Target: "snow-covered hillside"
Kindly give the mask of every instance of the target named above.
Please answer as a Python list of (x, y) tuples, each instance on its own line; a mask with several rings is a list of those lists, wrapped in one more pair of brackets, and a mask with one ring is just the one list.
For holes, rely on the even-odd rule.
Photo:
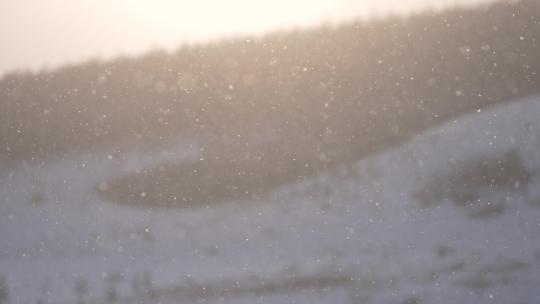
[[(259, 200), (228, 203), (209, 208), (169, 209), (144, 209), (112, 204), (101, 199), (96, 190), (106, 181), (132, 170), (150, 161), (145, 155), (91, 154), (34, 165), (23, 165), (0, 174), (0, 285), (7, 285), (9, 303), (194, 303), (540, 303), (540, 211), (540, 97), (532, 97), (492, 109), (482, 109), (424, 133), (395, 149), (276, 190)], [(168, 152), (163, 161), (171, 161)]]

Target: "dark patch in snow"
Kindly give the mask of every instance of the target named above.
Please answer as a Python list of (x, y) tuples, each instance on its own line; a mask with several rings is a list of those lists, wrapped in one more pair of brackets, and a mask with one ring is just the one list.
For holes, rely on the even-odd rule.
[(449, 200), (456, 206), (465, 210), (470, 217), (484, 218), (501, 215), (512, 199), (501, 199), (504, 195), (495, 196), (491, 194), (504, 192), (511, 195), (524, 192), (531, 180), (532, 175), (522, 162), (519, 153), (512, 149), (501, 157), (480, 157), (464, 161), (463, 163), (450, 165), (449, 171), (433, 178), (429, 183), (416, 192), (415, 196), (423, 207), (433, 207), (442, 203), (445, 199)]

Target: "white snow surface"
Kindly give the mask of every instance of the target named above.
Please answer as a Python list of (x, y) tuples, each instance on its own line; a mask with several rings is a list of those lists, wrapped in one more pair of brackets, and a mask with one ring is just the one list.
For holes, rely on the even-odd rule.
[[(140, 156), (111, 157), (107, 154), (74, 155), (71, 159), (51, 160), (41, 164), (28, 164), (5, 170), (0, 175), (0, 273), (9, 287), (9, 303), (74, 303), (77, 299), (74, 285), (82, 280), (88, 282), (83, 303), (105, 303), (113, 301), (105, 294), (115, 275), (119, 303), (421, 303), (540, 303), (540, 142), (540, 95), (468, 114), (419, 135), (409, 142), (391, 150), (278, 189), (258, 200), (220, 204), (205, 208), (173, 209), (142, 209), (103, 201), (96, 193), (97, 185), (142, 165), (132, 164), (135, 158), (155, 165), (151, 158)], [(461, 207), (446, 201), (428, 208), (420, 204), (415, 194), (434, 178), (469, 160), (503, 155), (509, 151), (517, 152), (531, 176), (530, 183), (514, 191), (499, 191), (489, 197), (506, 201), (506, 208), (499, 215), (477, 218), (468, 216)], [(145, 276), (151, 279), (153, 296), (136, 294), (135, 281)], [(256, 289), (262, 282), (270, 288)], [(170, 161), (171, 153), (167, 152), (164, 161)], [(334, 283), (315, 283), (326, 279)]]

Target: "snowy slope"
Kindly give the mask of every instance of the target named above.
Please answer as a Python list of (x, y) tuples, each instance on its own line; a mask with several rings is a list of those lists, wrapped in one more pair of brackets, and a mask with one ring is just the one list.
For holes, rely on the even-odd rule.
[[(120, 302), (125, 303), (193, 303), (431, 303), (540, 303), (540, 230), (540, 97), (533, 97), (491, 109), (482, 109), (424, 133), (396, 149), (274, 191), (259, 201), (231, 203), (203, 209), (136, 209), (101, 201), (95, 189), (105, 181), (156, 160), (143, 155), (91, 154), (34, 165), (24, 165), (0, 174), (0, 278), (6, 278), (11, 303), (74, 303), (79, 296), (86, 303)], [(477, 179), (467, 175), (494, 171), (496, 176)], [(473, 201), (461, 201), (455, 194), (457, 190), (466, 192)], [(189, 157), (189, 144), (184, 151), (178, 146), (181, 157)], [(167, 152), (161, 156), (168, 162), (174, 153)], [(509, 169), (516, 176), (507, 179)]]

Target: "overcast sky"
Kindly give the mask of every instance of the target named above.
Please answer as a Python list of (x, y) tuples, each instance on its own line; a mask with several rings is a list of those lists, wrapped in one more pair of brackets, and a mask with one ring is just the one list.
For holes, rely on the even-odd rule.
[(436, 7), (489, 0), (295, 0), (274, 0), (268, 1), (246, 0), (0, 0), (0, 75), (12, 70), (51, 68), (67, 63), (79, 62), (91, 58), (109, 58), (114, 56), (139, 54), (153, 48), (173, 49), (184, 42), (198, 42), (241, 34), (258, 34), (278, 29), (313, 26), (325, 22), (332, 22), (365, 16), (373, 13), (380, 14), (390, 11), (408, 11), (431, 6)]

